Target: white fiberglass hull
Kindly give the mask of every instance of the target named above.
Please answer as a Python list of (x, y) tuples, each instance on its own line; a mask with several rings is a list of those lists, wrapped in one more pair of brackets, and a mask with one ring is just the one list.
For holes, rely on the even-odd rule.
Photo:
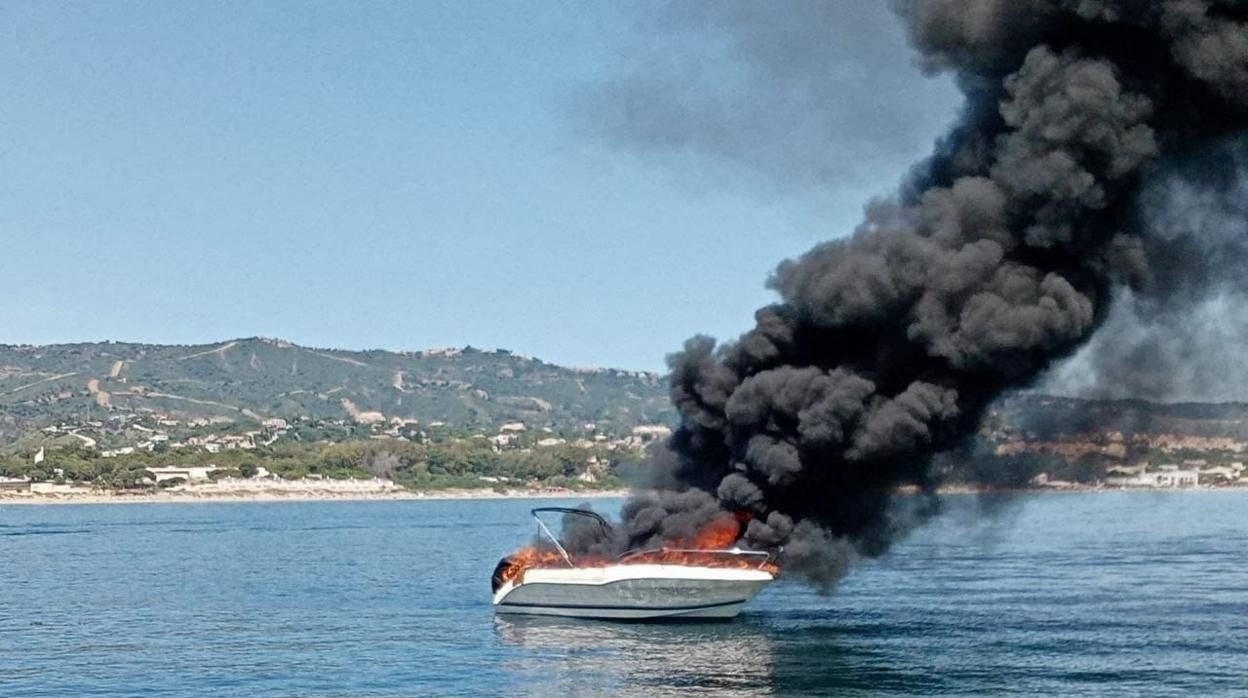
[(774, 578), (765, 570), (654, 564), (628, 564), (597, 567), (526, 570), (519, 583), (509, 582), (499, 588), (493, 599), (497, 613), (628, 620), (677, 619), (732, 619), (739, 613), (743, 606)]

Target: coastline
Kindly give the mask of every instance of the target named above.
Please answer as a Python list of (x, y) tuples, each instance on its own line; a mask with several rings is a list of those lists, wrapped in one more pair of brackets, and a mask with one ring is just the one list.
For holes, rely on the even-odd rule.
[[(259, 489), (250, 491), (235, 489), (225, 491), (200, 488), (165, 490), (135, 494), (98, 490), (81, 492), (33, 493), (0, 493), (0, 507), (7, 505), (29, 506), (50, 505), (244, 503), (303, 502), (418, 501), (479, 500), (512, 499), (516, 500), (624, 498), (632, 492), (628, 489), (576, 491), (556, 488), (524, 488), (503, 490), (461, 488), (423, 491), (401, 489), (393, 486), (375, 489), (341, 488), (331, 486), (285, 490)], [(1010, 489), (979, 488), (959, 485), (938, 488), (937, 495), (970, 495), (997, 494), (1015, 496), (1035, 494), (1076, 493), (1157, 493), (1247, 491), (1248, 486), (1236, 485), (1212, 487), (1159, 488), (1087, 486), (1045, 487)], [(903, 487), (896, 490), (899, 495), (918, 494), (918, 488)]]
[(0, 507), (11, 504), (22, 506), (91, 504), (163, 504), (312, 502), (331, 501), (419, 501), (513, 499), (532, 499), (619, 498), (628, 495), (628, 490), (579, 491), (537, 488), (499, 491), (472, 489), (453, 489), (426, 491), (413, 491), (397, 489), (384, 491), (365, 491), (307, 490), (296, 492), (227, 492), (164, 491), (140, 494), (125, 494), (103, 491), (77, 493), (0, 495)]

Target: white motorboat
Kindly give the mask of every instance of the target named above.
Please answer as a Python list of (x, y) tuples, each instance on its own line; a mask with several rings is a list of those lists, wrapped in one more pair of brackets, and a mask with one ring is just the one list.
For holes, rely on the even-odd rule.
[(552, 542), (554, 554), (542, 555), (538, 561), (504, 558), (495, 569), (493, 603), (497, 613), (626, 620), (731, 619), (774, 578), (775, 569), (767, 552), (733, 549), (661, 549), (632, 551), (612, 561), (598, 559), (574, 560), (541, 520), (540, 512), (556, 512), (593, 517), (604, 527), (611, 525), (595, 513), (577, 509), (541, 508), (532, 511), (542, 533)]

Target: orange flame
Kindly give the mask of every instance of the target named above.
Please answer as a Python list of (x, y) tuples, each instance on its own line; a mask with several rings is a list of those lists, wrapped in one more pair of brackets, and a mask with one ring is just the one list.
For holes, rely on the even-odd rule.
[[(744, 512), (717, 518), (702, 528), (691, 538), (673, 540), (669, 546), (628, 556), (618, 561), (599, 556), (577, 556), (573, 561), (577, 567), (601, 567), (613, 564), (662, 564), (744, 569), (760, 569), (774, 575), (778, 573), (779, 567), (769, 560), (760, 565), (758, 558), (752, 556), (718, 555), (706, 552), (689, 551), (732, 550), (750, 515)], [(523, 572), (535, 568), (564, 568), (568, 564), (557, 550), (526, 546), (506, 558), (508, 565), (501, 573), (502, 582), (523, 579)]]

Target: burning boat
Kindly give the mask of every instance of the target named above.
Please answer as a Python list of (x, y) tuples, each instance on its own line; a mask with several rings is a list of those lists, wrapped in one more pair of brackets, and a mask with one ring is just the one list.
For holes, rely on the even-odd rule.
[(623, 620), (733, 619), (742, 607), (774, 579), (777, 571), (769, 553), (728, 547), (736, 541), (736, 522), (713, 529), (696, 537), (690, 546), (628, 551), (616, 558), (571, 555), (546, 525), (539, 514), (553, 512), (591, 518), (606, 531), (611, 524), (592, 511), (547, 506), (530, 511), (549, 547), (529, 547), (499, 561), (492, 577), (493, 602), (497, 613), (520, 614)]

